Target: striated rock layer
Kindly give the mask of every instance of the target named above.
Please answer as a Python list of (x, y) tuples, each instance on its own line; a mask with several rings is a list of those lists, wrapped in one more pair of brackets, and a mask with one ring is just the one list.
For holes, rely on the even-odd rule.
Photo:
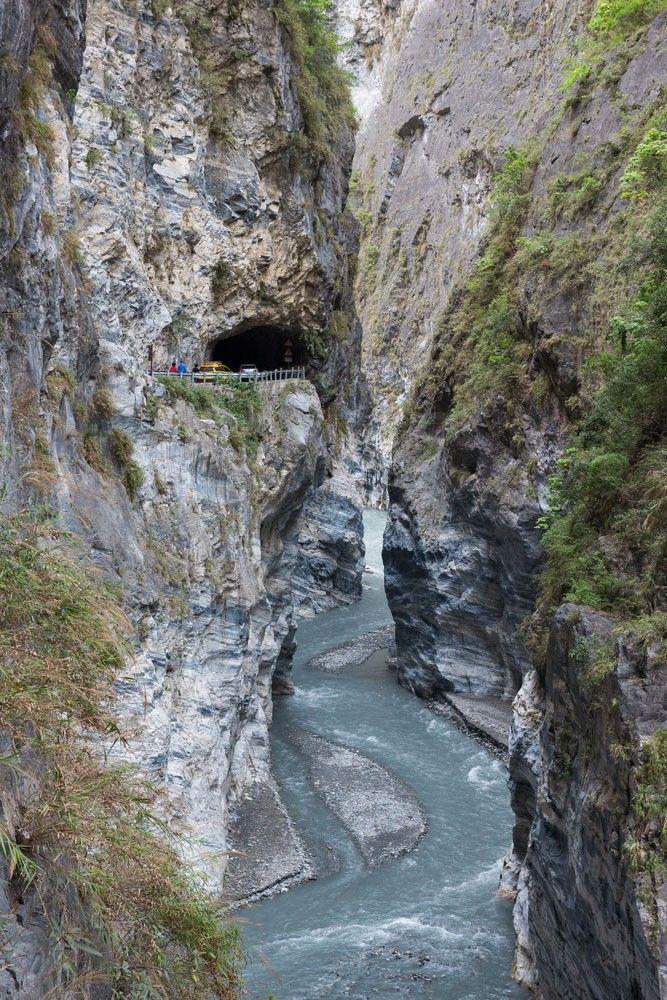
[(567, 604), (554, 617), (544, 670), (528, 673), (516, 700), (510, 747), (511, 789), (516, 819), (512, 851), (503, 878), (502, 889), (515, 899), (514, 920), (517, 934), (516, 975), (538, 995), (545, 998), (578, 997), (600, 1000), (656, 1000), (664, 994), (667, 951), (664, 940), (664, 892), (654, 913), (638, 901), (636, 878), (632, 875), (624, 846), (633, 833), (630, 804), (634, 790), (631, 765), (633, 744), (654, 732), (664, 719), (665, 683), (658, 667), (617, 642), (615, 670), (599, 681), (587, 676), (585, 651), (592, 644), (613, 638), (613, 622), (607, 617)]
[[(396, 623), (398, 680), (422, 697), (518, 696), (511, 766), (522, 868), (514, 912), (519, 936), (516, 974), (542, 998), (658, 995), (657, 920), (642, 927), (643, 907), (625, 846), (636, 803), (631, 764), (642, 759), (639, 743), (623, 749), (603, 707), (619, 697), (611, 682), (602, 702), (586, 691), (563, 651), (551, 651), (551, 666), (538, 683), (526, 639), (544, 565), (538, 522), (548, 508), (549, 481), (596, 387), (584, 362), (598, 352), (613, 349), (613, 319), (642, 286), (631, 266), (646, 235), (642, 210), (619, 195), (630, 158), (663, 108), (667, 61), (665, 15), (631, 22), (622, 38), (586, 30), (596, 3), (475, 3), (358, 0), (339, 4), (343, 17), (360, 26), (349, 59), (362, 68), (358, 97), (363, 116), (349, 198), (363, 232), (354, 294), (364, 331), (363, 358), (377, 411), (366, 433), (388, 462), (389, 517), (384, 552), (388, 598)], [(646, 697), (660, 703), (651, 727), (643, 732), (631, 704), (623, 710), (624, 725), (642, 739), (665, 722), (665, 708), (656, 671), (645, 677)], [(563, 738), (588, 749), (593, 731), (599, 747), (565, 774), (555, 748)]]
[[(164, 810), (171, 825), (187, 834), (191, 859), (220, 890), (226, 866), (229, 824), (243, 830), (245, 805), (263, 801), (286, 860), (283, 869), (255, 866), (253, 892), (308, 873), (308, 865), (271, 778), (268, 745), (272, 681), (287, 690), (298, 597), (292, 579), (327, 603), (353, 599), (360, 586), (362, 553), (358, 496), (338, 475), (352, 441), (354, 415), (366, 396), (358, 372), (359, 328), (348, 317), (347, 260), (355, 236), (343, 217), (351, 139), (343, 131), (330, 161), (309, 164), (294, 153), (303, 129), (291, 43), (269, 3), (168, 6), (155, 2), (15, 0), (0, 10), (0, 131), (3, 195), (0, 199), (0, 452), (5, 511), (39, 503), (54, 513), (122, 594), (135, 628), (135, 649), (117, 689), (123, 727), (131, 737), (129, 754), (166, 792)], [(191, 364), (209, 357), (220, 339), (260, 326), (295, 339), (311, 381), (262, 387), (217, 407), (178, 388), (171, 392), (147, 373), (177, 356)], [(46, 995), (57, 977), (47, 928), (36, 909), (22, 913), (10, 893), (1, 901), (8, 923), (3, 984), (16, 996)], [(20, 813), (23, 790), (8, 783), (0, 790), (5, 818)], [(338, 534), (328, 506), (346, 513)], [(327, 502), (317, 495), (326, 481)]]

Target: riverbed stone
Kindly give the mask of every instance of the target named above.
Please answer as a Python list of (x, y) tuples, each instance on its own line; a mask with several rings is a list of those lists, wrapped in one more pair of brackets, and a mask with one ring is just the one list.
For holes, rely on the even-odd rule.
[(435, 713), (447, 719), (482, 743), (503, 760), (507, 760), (509, 738), (512, 719), (512, 704), (506, 700), (485, 696), (467, 696), (454, 694), (450, 692), (439, 699), (430, 701), (429, 705)]
[(343, 644), (316, 656), (307, 663), (309, 667), (328, 673), (340, 673), (351, 670), (358, 666), (374, 653), (382, 649), (386, 649), (391, 652), (394, 646), (394, 625), (390, 624), (364, 634)]
[(283, 804), (275, 781), (255, 781), (247, 787), (232, 813), (229, 824), (229, 858), (225, 883), (225, 896), (235, 905), (246, 904), (287, 889), (314, 876), (314, 868)]
[(414, 849), (426, 831), (426, 820), (422, 807), (413, 791), (386, 768), (357, 751), (332, 742), (316, 734), (300, 730), (292, 731), (291, 739), (307, 760), (309, 773), (314, 789), (353, 837), (365, 861), (371, 868)]

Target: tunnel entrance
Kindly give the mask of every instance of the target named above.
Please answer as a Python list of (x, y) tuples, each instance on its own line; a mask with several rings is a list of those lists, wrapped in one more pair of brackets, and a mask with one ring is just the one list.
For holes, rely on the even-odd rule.
[(243, 331), (233, 336), (214, 341), (209, 349), (210, 360), (223, 363), (236, 373), (242, 364), (254, 364), (261, 372), (301, 365), (305, 364), (306, 356), (302, 342), (298, 335), (287, 329), (271, 326), (258, 326)]

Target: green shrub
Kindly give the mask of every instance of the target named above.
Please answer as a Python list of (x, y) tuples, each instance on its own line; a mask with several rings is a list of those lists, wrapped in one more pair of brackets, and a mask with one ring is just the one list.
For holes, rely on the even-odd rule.
[(554, 518), (546, 531), (543, 539), (548, 555), (548, 561), (541, 580), (541, 599), (550, 609), (564, 600), (592, 607), (610, 607), (619, 595), (617, 583), (603, 556), (595, 545), (595, 536), (589, 525), (582, 523), (575, 514), (563, 512), (561, 516)]
[(657, 821), (662, 829), (667, 808), (667, 728), (658, 729), (644, 744), (642, 755), (643, 761), (635, 776), (639, 787), (639, 794), (634, 801), (638, 819), (644, 822)]
[(644, 871), (663, 876), (667, 873), (667, 845), (664, 832), (667, 827), (667, 728), (660, 728), (644, 741), (641, 751), (639, 763), (634, 772), (635, 791), (633, 798), (638, 850), (631, 854), (632, 867), (637, 871)]
[(149, 395), (144, 399), (143, 408), (143, 416), (149, 423), (155, 423), (159, 414), (159, 410), (160, 406), (159, 401), (154, 395)]
[(24, 142), (32, 142), (43, 157), (49, 167), (53, 167), (55, 162), (55, 134), (51, 126), (39, 117), (37, 112), (23, 113), (20, 118), (19, 128)]
[(334, 0), (276, 0), (275, 9), (277, 18), (289, 34), (298, 71), (294, 81), (304, 122), (304, 131), (309, 143), (310, 152), (319, 159), (331, 157), (331, 143), (344, 127), (354, 127), (356, 120), (350, 94), (349, 76), (338, 64), (339, 43), (332, 25), (334, 14)]
[(536, 164), (536, 157), (533, 150), (510, 147), (506, 151), (504, 165), (494, 179), (490, 196), (490, 216), (495, 228), (492, 239), (493, 243), (500, 243), (505, 250), (513, 250), (520, 226), (530, 203), (530, 187)]
[(109, 115), (111, 123), (122, 139), (127, 139), (132, 135), (135, 122), (135, 116), (130, 110), (124, 107), (114, 106), (110, 106)]
[(48, 88), (52, 83), (52, 67), (50, 59), (43, 45), (39, 43), (33, 50), (29, 58), (27, 71), (22, 81), (17, 104), (14, 113), (14, 125), (25, 143), (32, 142), (44, 158), (49, 167), (53, 167), (55, 160), (55, 136), (52, 128), (42, 117), (42, 104)]
[(646, 23), (667, 9), (667, 0), (599, 0), (596, 11), (590, 23), (590, 27), (593, 32), (600, 34), (608, 34), (621, 30), (625, 32)]
[(49, 373), (46, 379), (47, 391), (48, 396), (54, 403), (59, 405), (62, 399), (63, 395), (67, 394), (73, 399), (76, 392), (76, 374), (70, 369), (63, 366), (59, 366)]
[(639, 201), (648, 197), (649, 189), (658, 185), (667, 179), (667, 131), (657, 128), (650, 128), (635, 150), (621, 179), (621, 196), (631, 201)]
[(196, 30), (190, 33), (200, 67), (202, 82), (212, 96), (209, 132), (211, 138), (222, 143), (228, 143), (234, 139), (233, 126), (230, 116), (231, 104), (226, 97), (230, 84), (238, 74), (238, 62), (252, 57), (250, 49), (234, 47), (223, 47), (216, 43), (215, 34), (216, 23), (214, 7), (207, 16), (190, 7), (186, 16), (189, 29), (196, 25)]
[[(499, 398), (516, 397), (523, 380), (528, 345), (519, 336), (519, 321), (515, 298), (516, 272), (515, 253), (527, 253), (527, 244), (520, 242), (519, 234), (530, 202), (530, 188), (536, 160), (533, 151), (510, 148), (507, 152), (504, 165), (495, 178), (489, 198), (491, 225), (486, 251), (477, 263), (471, 277), (451, 298), (451, 305), (438, 322), (434, 361), (427, 382), (432, 387), (442, 378), (456, 379), (453, 405), (447, 417), (446, 431), (449, 435), (456, 434), (472, 415)], [(417, 405), (423, 405), (424, 387), (417, 383), (411, 393)]]
[(584, 684), (590, 688), (596, 688), (614, 673), (617, 661), (615, 645), (613, 638), (589, 637), (579, 636), (572, 654), (573, 658), (581, 668)]
[(589, 80), (594, 69), (587, 63), (578, 63), (573, 66), (564, 81), (562, 86), (565, 91), (570, 91), (577, 87), (583, 82)]
[(562, 213), (571, 218), (592, 204), (604, 187), (604, 180), (597, 174), (584, 170), (573, 174), (560, 173), (548, 183), (548, 189), (551, 208), (555, 216)]
[(111, 456), (118, 466), (125, 468), (131, 460), (134, 450), (134, 446), (131, 438), (127, 432), (117, 428), (113, 428), (110, 433), (108, 439), (108, 445)]
[(442, 442), (438, 441), (428, 441), (423, 447), (414, 460), (417, 465), (425, 463), (429, 461), (439, 454), (442, 449)]
[(123, 475), (123, 483), (130, 499), (133, 503), (136, 498), (139, 490), (144, 483), (145, 477), (143, 470), (134, 461), (129, 461), (125, 467)]
[(179, 422), (176, 427), (177, 432), (179, 440), (182, 444), (186, 444), (192, 440), (192, 435), (189, 429), (181, 422)]
[(563, 110), (575, 108), (589, 100), (597, 86), (615, 87), (623, 74), (631, 57), (633, 45), (637, 42), (637, 30), (649, 24), (659, 14), (667, 9), (667, 0), (599, 0), (594, 14), (577, 43), (578, 53), (576, 57), (566, 61), (567, 74), (562, 85), (565, 96)]
[(116, 413), (116, 406), (112, 396), (107, 387), (103, 384), (98, 384), (91, 400), (90, 410), (92, 418), (100, 422), (105, 422), (110, 420)]
[(520, 273), (548, 272), (563, 273), (576, 269), (579, 280), (583, 280), (586, 270), (591, 258), (591, 245), (576, 234), (566, 234), (556, 237), (551, 232), (540, 232), (528, 237), (520, 237), (517, 242), (517, 251), (514, 258), (514, 263)]
[(21, 67), (15, 55), (10, 52), (2, 52), (0, 55), (0, 71), (9, 75), (14, 76), (18, 75), (21, 69)]
[(550, 260), (554, 245), (554, 238), (551, 233), (538, 233), (529, 237), (519, 237), (517, 244), (518, 248), (515, 260), (520, 270), (529, 270), (541, 265)]
[(543, 583), (543, 602), (549, 608), (565, 597), (626, 616), (644, 616), (667, 598), (664, 580), (667, 569), (667, 485), (667, 265), (667, 201), (655, 209), (648, 239), (637, 260), (646, 270), (642, 289), (613, 323), (613, 345), (599, 355), (591, 367), (593, 395), (587, 413), (551, 484), (550, 511), (544, 522), (548, 564)]
[(262, 404), (262, 398), (257, 386), (252, 383), (241, 383), (231, 380), (224, 382), (213, 391), (210, 387), (194, 385), (185, 379), (163, 376), (158, 380), (168, 389), (171, 396), (183, 400), (193, 407), (196, 413), (201, 417), (212, 419), (219, 423), (228, 422), (225, 418), (225, 413), (233, 416), (237, 422), (237, 429), (250, 450), (255, 451), (261, 438), (260, 420)]
[(111, 471), (103, 455), (98, 438), (93, 433), (89, 433), (84, 437), (83, 448), (83, 454), (86, 461), (90, 466), (102, 475), (109, 476)]
[(242, 451), (245, 443), (245, 439), (243, 434), (238, 428), (232, 428), (229, 433), (229, 437), (228, 438), (229, 442), (236, 451)]
[(88, 170), (93, 170), (104, 158), (102, 151), (96, 147), (92, 147), (87, 150), (85, 161)]
[(575, 196), (575, 207), (579, 209), (583, 208), (594, 202), (604, 185), (603, 179), (594, 174), (586, 174), (581, 180), (578, 185)]
[(625, 482), (629, 466), (629, 460), (626, 455), (613, 452), (599, 454), (586, 451), (578, 454), (578, 460), (582, 462), (582, 467), (573, 480), (573, 495), (586, 513), (588, 522), (603, 528), (610, 513), (615, 509)]
[(63, 236), (62, 241), (62, 248), (64, 256), (70, 265), (80, 269), (85, 262), (85, 257), (78, 233), (72, 228), (67, 231)]

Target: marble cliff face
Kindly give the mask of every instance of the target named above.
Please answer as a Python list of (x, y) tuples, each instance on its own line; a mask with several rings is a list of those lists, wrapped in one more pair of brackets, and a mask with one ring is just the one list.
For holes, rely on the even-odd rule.
[[(342, 135), (335, 156), (314, 171), (295, 166), (292, 141), (302, 124), (290, 42), (269, 3), (189, 8), (188, 25), (164, 5), (94, 2), (53, 4), (15, 0), (0, 11), (0, 98), (4, 183), (0, 235), (3, 275), (0, 283), (3, 503), (9, 512), (37, 500), (50, 506), (108, 578), (120, 588), (135, 629), (135, 649), (117, 689), (123, 724), (132, 734), (130, 756), (167, 791), (165, 810), (172, 823), (189, 835), (194, 862), (206, 872), (214, 889), (221, 888), (230, 826), (259, 800), (282, 839), (281, 857), (234, 889), (242, 896), (305, 875), (308, 867), (270, 775), (268, 744), (273, 676), (280, 691), (290, 690), (289, 665), (297, 613), (353, 599), (359, 591), (363, 552), (354, 448), (348, 446), (364, 389), (358, 374), (359, 328), (350, 322), (329, 347), (312, 354), (311, 381), (261, 387), (249, 413), (203, 412), (147, 375), (150, 350), (159, 369), (176, 353), (191, 362), (206, 358), (214, 340), (250, 327), (271, 326), (327, 342), (331, 316), (345, 313), (349, 234), (343, 215), (351, 137)], [(15, 962), (4, 974), (27, 996), (48, 987), (48, 946), (21, 921), (12, 927)], [(6, 788), (5, 814), (20, 806), (20, 790)]]

